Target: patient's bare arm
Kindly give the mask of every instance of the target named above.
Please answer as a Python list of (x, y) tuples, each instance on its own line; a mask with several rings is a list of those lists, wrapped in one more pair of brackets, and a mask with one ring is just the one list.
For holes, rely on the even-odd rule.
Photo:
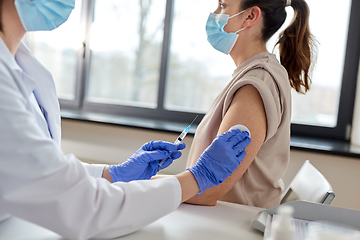
[(233, 100), (224, 118), (221, 123), (218, 133), (218, 135), (229, 130), (233, 125), (242, 124), (250, 129), (252, 141), (246, 149), (246, 156), (238, 168), (220, 185), (211, 187), (199, 196), (195, 196), (186, 201), (186, 203), (201, 205), (215, 206), (218, 200), (231, 190), (243, 175), (253, 161), (264, 141), (266, 136), (267, 126), (266, 116), (264, 106), (260, 95), (256, 88), (251, 85), (246, 85), (237, 91)]

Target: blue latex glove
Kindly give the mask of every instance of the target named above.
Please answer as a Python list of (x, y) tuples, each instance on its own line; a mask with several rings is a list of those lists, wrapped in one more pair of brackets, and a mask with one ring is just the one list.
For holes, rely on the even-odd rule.
[[(125, 182), (136, 180), (147, 180), (154, 176), (160, 170), (165, 168), (169, 166), (173, 161), (181, 156), (181, 152), (178, 150), (182, 150), (186, 147), (184, 142), (178, 145), (176, 145), (173, 143), (162, 141), (152, 141), (145, 144), (137, 151), (125, 162), (121, 164), (117, 165), (109, 165), (109, 172), (114, 182), (120, 181)], [(160, 167), (159, 162), (164, 159), (167, 159)]]
[(242, 132), (238, 129), (234, 129), (217, 136), (212, 143), (203, 153), (193, 167), (188, 169), (194, 176), (200, 189), (199, 195), (208, 188), (221, 183), (238, 167), (244, 158), (246, 153), (244, 149), (246, 148), (251, 141), (249, 134), (247, 131)]

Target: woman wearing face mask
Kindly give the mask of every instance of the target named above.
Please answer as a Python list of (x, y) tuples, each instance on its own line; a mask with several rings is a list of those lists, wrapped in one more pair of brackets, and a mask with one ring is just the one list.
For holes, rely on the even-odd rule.
[[(26, 31), (52, 30), (65, 22), (74, 7), (75, 0), (0, 0), (0, 217), (0, 222), (7, 216), (12, 215), (40, 225), (71, 239), (104, 238), (113, 238), (133, 232), (176, 209), (180, 203), (214, 185), (220, 184), (224, 180), (235, 170), (245, 156), (244, 149), (249, 143), (248, 133), (235, 130), (227, 132), (216, 138), (194, 166), (187, 171), (173, 177), (151, 181), (132, 181), (149, 179), (161, 169), (171, 164), (172, 160), (181, 156), (180, 151), (186, 146), (160, 141), (147, 143), (123, 164), (109, 166), (84, 164), (72, 155), (64, 155), (60, 147), (61, 134), (59, 106), (53, 81), (50, 74), (31, 54), (27, 48), (21, 41)], [(162, 166), (158, 165), (162, 159), (166, 159)]]
[[(310, 71), (313, 57), (314, 41), (309, 30), (309, 9), (307, 3), (303, 0), (220, 0), (218, 8), (215, 13), (210, 14), (206, 27), (209, 43), (216, 49), (231, 56), (237, 67), (233, 74), (233, 78), (217, 98), (197, 129), (188, 160), (187, 167), (192, 166), (200, 155), (216, 136), (222, 133), (234, 125), (239, 124), (247, 126), (251, 133), (252, 142), (246, 149), (247, 155), (239, 168), (220, 185), (212, 187), (200, 195), (189, 199), (187, 203), (206, 205), (215, 205), (217, 200), (221, 200), (266, 208), (280, 204), (280, 195), (284, 186), (282, 179), (288, 165), (290, 152), (291, 91), (291, 87), (301, 94), (310, 89)], [(285, 10), (288, 6), (294, 9), (294, 18), (290, 25), (280, 34), (278, 42), (280, 53), (280, 64), (275, 56), (267, 51), (266, 43), (279, 29), (285, 21), (287, 15)]]

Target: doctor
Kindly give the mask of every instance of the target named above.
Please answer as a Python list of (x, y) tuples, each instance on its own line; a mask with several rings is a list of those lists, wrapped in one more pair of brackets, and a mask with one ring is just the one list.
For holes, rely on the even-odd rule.
[(66, 21), (74, 6), (74, 0), (0, 0), (0, 219), (12, 215), (45, 227), (67, 238), (75, 239), (100, 238), (112, 238), (131, 233), (175, 210), (181, 203), (193, 196), (201, 193), (210, 187), (221, 183), (236, 169), (245, 156), (245, 148), (250, 142), (247, 131), (233, 130), (218, 136), (200, 157), (196, 164), (182, 173), (168, 178), (148, 181), (132, 181), (149, 179), (160, 170), (159, 161), (166, 158), (165, 168), (182, 154), (178, 151), (185, 148), (184, 144), (177, 146), (172, 143), (160, 141), (147, 143), (123, 164), (110, 166), (85, 164), (72, 155), (64, 155), (60, 147), (60, 113), (54, 85), (51, 75), (31, 54), (21, 40), (27, 31), (52, 30)]

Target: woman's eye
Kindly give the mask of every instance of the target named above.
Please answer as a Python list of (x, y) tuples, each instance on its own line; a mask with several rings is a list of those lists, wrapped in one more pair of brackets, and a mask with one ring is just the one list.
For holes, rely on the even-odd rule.
[(224, 8), (225, 6), (222, 2), (222, 0), (219, 0), (219, 4), (220, 8)]

